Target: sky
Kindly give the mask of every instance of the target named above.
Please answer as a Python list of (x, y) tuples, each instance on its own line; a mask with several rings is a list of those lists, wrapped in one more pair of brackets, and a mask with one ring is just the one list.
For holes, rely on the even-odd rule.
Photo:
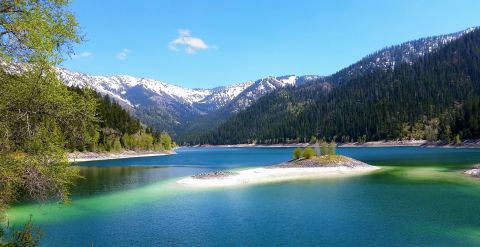
[(310, 1), (292, 0), (222, 0), (121, 0), (73, 0), (70, 8), (80, 24), (84, 42), (74, 46), (74, 54), (61, 65), (66, 68), (93, 75), (127, 75), (150, 78), (190, 88), (209, 88), (263, 78), (267, 76), (296, 75), (329, 75), (382, 48), (418, 38), (455, 32), (474, 26), (480, 26), (480, 0), (389, 0), (332, 0), (328, 1), (314, 0)]

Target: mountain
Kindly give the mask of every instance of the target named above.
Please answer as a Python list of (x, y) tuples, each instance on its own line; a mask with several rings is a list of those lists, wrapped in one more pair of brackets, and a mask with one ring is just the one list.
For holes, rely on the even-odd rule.
[(347, 67), (328, 77), (323, 78), (333, 83), (339, 83), (355, 77), (367, 74), (380, 69), (385, 70), (393, 69), (398, 65), (404, 63), (412, 64), (416, 59), (423, 56), (436, 51), (442, 47), (459, 38), (466, 34), (467, 34), (477, 29), (472, 27), (461, 31), (449, 34), (422, 38), (385, 48), (375, 52), (365, 57), (359, 61)]
[(183, 141), (194, 139), (243, 111), (263, 96), (280, 89), (292, 87), (300, 87), (307, 92), (306, 95), (328, 93), (334, 88), (347, 81), (379, 70), (386, 71), (396, 68), (400, 64), (411, 64), (419, 58), (434, 52), (465, 35), (473, 32), (475, 28), (470, 28), (463, 31), (451, 34), (424, 38), (385, 48), (372, 54), (332, 75), (323, 77), (314, 75), (302, 76), (291, 75), (276, 77), (271, 76), (254, 81), (250, 81), (211, 89), (190, 89), (151, 79), (128, 76), (93, 76), (61, 68), (57, 68), (59, 76), (68, 86), (89, 87), (103, 95), (107, 95), (144, 123), (158, 131), (167, 131)]
[(69, 87), (89, 87), (103, 95), (107, 95), (149, 126), (159, 131), (166, 131), (170, 133), (178, 133), (194, 122), (197, 118), (211, 114), (221, 109), (225, 108), (227, 112), (226, 116), (242, 111), (263, 95), (280, 88), (302, 84), (318, 79), (320, 76), (297, 76), (269, 77), (255, 81), (249, 81), (232, 85), (210, 89), (192, 89), (181, 87), (156, 80), (129, 76), (93, 76), (78, 72), (71, 71), (63, 68), (57, 68), (59, 78)]
[(244, 111), (233, 116), (214, 130), (195, 136), (189, 142), (198, 144), (281, 143), (296, 141), (308, 141), (312, 137), (340, 141), (359, 141), (389, 139), (441, 139), (446, 141), (462, 138), (480, 138), (480, 29), (468, 29), (455, 34), (422, 39), (379, 51), (344, 69), (330, 76), (322, 78), (314, 82), (292, 88), (282, 88), (259, 99)]

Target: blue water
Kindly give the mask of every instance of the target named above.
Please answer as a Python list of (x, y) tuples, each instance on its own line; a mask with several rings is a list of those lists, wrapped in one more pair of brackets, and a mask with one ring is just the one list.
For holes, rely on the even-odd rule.
[(205, 148), (179, 149), (177, 155), (90, 162), (81, 162), (81, 172), (85, 179), (78, 180), (73, 190), (73, 200), (70, 206), (61, 206), (50, 204), (40, 207), (32, 205), (23, 205), (13, 208), (9, 213), (16, 224), (20, 224), (26, 215), (33, 214), (33, 221), (44, 230), (43, 246), (52, 246), (123, 246), (288, 246), (292, 245), (303, 246), (480, 246), (480, 181), (461, 174), (464, 169), (480, 161), (480, 149), (408, 148), (339, 148), (337, 152), (383, 168), (379, 171), (365, 176), (343, 178), (295, 181), (235, 188), (211, 189), (187, 189), (176, 186), (175, 181), (179, 178), (206, 171), (233, 169), (274, 164), (291, 158), (292, 148)]

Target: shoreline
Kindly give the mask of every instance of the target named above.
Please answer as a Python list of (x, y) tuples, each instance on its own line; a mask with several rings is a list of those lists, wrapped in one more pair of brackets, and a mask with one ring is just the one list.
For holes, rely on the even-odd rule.
[(232, 171), (227, 171), (213, 172), (202, 174), (198, 174), (177, 180), (177, 184), (184, 187), (199, 188), (210, 188), (229, 187), (268, 183), (310, 179), (329, 178), (333, 178), (360, 175), (372, 172), (380, 169), (380, 167), (372, 166), (354, 159), (343, 156), (342, 160), (338, 161), (330, 161), (327, 163), (323, 163), (313, 160), (298, 160), (290, 161), (275, 165), (263, 167)]
[[(480, 148), (480, 140), (474, 139), (476, 140), (468, 140), (462, 141), (459, 145), (452, 142), (447, 143), (438, 141), (434, 142), (423, 140), (395, 141), (373, 141), (362, 143), (355, 142), (345, 143), (337, 143), (337, 147), (355, 148), (356, 147), (415, 147), (438, 148)], [(242, 144), (210, 145), (211, 144), (205, 145), (183, 146), (181, 147), (196, 147), (213, 148), (218, 147), (241, 148), (247, 147), (258, 148), (275, 148), (298, 147), (305, 147), (309, 146), (314, 147), (319, 146), (314, 144), (306, 143), (293, 143), (291, 144)]]
[(108, 160), (123, 159), (143, 157), (163, 156), (168, 155), (175, 154), (175, 151), (140, 151), (126, 150), (118, 153), (100, 152), (102, 153), (94, 152), (75, 152), (67, 154), (69, 162), (84, 162), (91, 161)]

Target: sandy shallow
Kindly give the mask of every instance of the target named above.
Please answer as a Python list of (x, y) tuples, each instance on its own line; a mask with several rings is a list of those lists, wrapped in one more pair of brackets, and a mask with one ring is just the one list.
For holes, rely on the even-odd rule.
[(285, 168), (273, 168), (269, 167), (248, 169), (234, 172), (237, 174), (223, 177), (200, 178), (188, 177), (177, 181), (177, 184), (188, 187), (222, 187), (237, 186), (262, 183), (279, 182), (292, 180), (321, 178), (347, 176), (359, 175), (371, 172), (380, 168), (373, 166), (356, 167), (340, 166), (333, 166), (333, 167)]

